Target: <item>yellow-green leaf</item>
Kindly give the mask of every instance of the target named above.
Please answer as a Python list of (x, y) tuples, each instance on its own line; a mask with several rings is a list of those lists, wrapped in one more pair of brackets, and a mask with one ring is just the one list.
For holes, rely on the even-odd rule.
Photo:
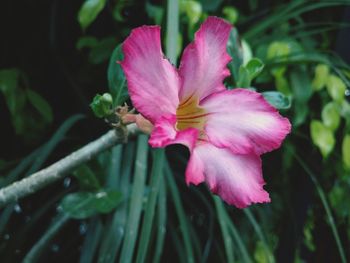
[(335, 145), (335, 140), (333, 132), (321, 122), (317, 120), (312, 120), (310, 125), (310, 129), (311, 137), (313, 142), (319, 149), (323, 157), (326, 158), (332, 151)]
[(335, 75), (331, 74), (328, 79), (327, 82), (327, 89), (330, 96), (333, 100), (340, 103), (344, 100), (346, 87), (345, 83), (339, 77)]
[(346, 134), (344, 138), (342, 144), (342, 157), (344, 165), (347, 169), (350, 169), (350, 134)]
[(277, 90), (285, 95), (291, 95), (291, 93), (290, 86), (288, 80), (283, 76), (285, 75), (276, 75), (275, 80), (275, 85)]
[(315, 71), (315, 76), (312, 82), (312, 88), (317, 91), (320, 90), (326, 86), (328, 80), (329, 74), (329, 69), (328, 65), (322, 64), (320, 64), (316, 66)]
[(270, 59), (276, 58), (279, 57), (284, 57), (290, 54), (290, 47), (288, 43), (287, 42), (279, 41), (275, 41), (270, 44), (267, 51), (267, 58)]
[(227, 20), (232, 24), (235, 24), (237, 22), (239, 15), (238, 11), (235, 7), (231, 6), (225, 6), (222, 11), (222, 12)]
[(81, 7), (78, 14), (78, 20), (80, 24), (80, 25), (84, 30), (96, 19), (97, 15), (101, 12), (104, 7), (106, 3), (106, 0), (85, 0), (85, 1)]
[(324, 107), (321, 114), (322, 120), (324, 125), (329, 128), (333, 131), (337, 130), (338, 126), (339, 128), (340, 120), (340, 114), (338, 108), (338, 107), (335, 102), (330, 102)]
[(180, 11), (186, 14), (188, 18), (190, 26), (191, 25), (193, 25), (198, 22), (202, 14), (202, 6), (199, 2), (191, 0), (180, 1)]

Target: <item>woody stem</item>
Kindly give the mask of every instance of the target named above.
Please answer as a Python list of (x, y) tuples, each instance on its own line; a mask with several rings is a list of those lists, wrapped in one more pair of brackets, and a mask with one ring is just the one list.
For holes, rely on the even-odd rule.
[(73, 170), (83, 163), (84, 163), (92, 159), (100, 153), (112, 147), (117, 144), (124, 143), (127, 141), (128, 135), (134, 135), (138, 130), (135, 124), (131, 124), (125, 129), (121, 128), (117, 130), (111, 130), (99, 138), (51, 165), (23, 179), (13, 183), (6, 187), (0, 189), (0, 208), (9, 203), (17, 201), (19, 199), (36, 192), (44, 187), (61, 179), (69, 172)]

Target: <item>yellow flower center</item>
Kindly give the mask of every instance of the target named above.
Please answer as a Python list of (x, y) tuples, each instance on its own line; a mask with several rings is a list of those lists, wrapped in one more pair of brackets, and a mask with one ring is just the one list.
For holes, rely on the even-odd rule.
[(177, 109), (176, 114), (177, 119), (176, 128), (178, 130), (183, 130), (189, 128), (195, 128), (199, 130), (200, 132), (200, 137), (202, 137), (207, 114), (205, 110), (201, 107), (199, 106), (199, 102), (198, 98), (191, 96), (180, 103)]

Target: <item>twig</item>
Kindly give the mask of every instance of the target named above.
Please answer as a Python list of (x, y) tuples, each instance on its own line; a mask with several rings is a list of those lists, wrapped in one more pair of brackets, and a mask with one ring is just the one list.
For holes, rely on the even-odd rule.
[(64, 177), (68, 172), (73, 170), (81, 164), (90, 160), (97, 155), (117, 144), (126, 142), (128, 135), (135, 134), (138, 130), (135, 124), (127, 125), (127, 129), (111, 130), (99, 138), (46, 168), (35, 173), (28, 177), (22, 179), (22, 180), (15, 182), (8, 186), (0, 189), (0, 208), (7, 204), (18, 200), (18, 199), (34, 193), (47, 185), (52, 183)]

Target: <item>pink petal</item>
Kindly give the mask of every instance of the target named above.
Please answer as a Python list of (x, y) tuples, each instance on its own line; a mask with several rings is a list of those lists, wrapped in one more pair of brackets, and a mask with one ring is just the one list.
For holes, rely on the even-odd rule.
[(176, 115), (172, 115), (168, 117), (162, 117), (158, 119), (151, 134), (151, 136), (149, 140), (149, 144), (153, 147), (164, 147), (171, 144), (182, 144), (188, 147), (191, 152), (194, 147), (198, 137), (198, 130), (194, 128), (190, 128), (179, 131), (175, 129), (176, 121)]
[(251, 153), (260, 154), (279, 148), (282, 142), (291, 129), (291, 125), (288, 119), (281, 116), (278, 111), (266, 102), (262, 95), (256, 92), (244, 89), (236, 89), (232, 90), (228, 90), (213, 94), (201, 102), (201, 106), (209, 113), (205, 128), (205, 132), (209, 139), (209, 141), (219, 147), (229, 147), (234, 153), (245, 154)]
[(160, 27), (156, 26), (143, 26), (133, 30), (130, 35), (123, 44), (124, 59), (121, 64), (127, 80), (129, 93), (134, 106), (144, 116), (148, 119), (153, 122), (161, 116), (168, 114), (175, 114), (179, 102), (178, 98), (179, 78), (176, 70), (164, 56), (162, 52), (160, 40)]
[(235, 154), (226, 148), (218, 148), (209, 143), (203, 143), (194, 147), (186, 172), (186, 182), (195, 184), (196, 185), (204, 181), (206, 182), (212, 192), (219, 195), (226, 202), (239, 208), (243, 208), (253, 203), (257, 203), (270, 202), (269, 194), (263, 189), (264, 181), (262, 176), (261, 161), (259, 156), (253, 154), (245, 155), (239, 155)]
[(193, 95), (197, 97), (200, 100), (205, 97), (214, 92), (220, 91), (225, 89), (223, 82), (224, 78), (230, 75), (229, 70), (225, 67), (231, 58), (226, 51), (226, 46), (229, 36), (231, 28), (231, 25), (222, 19), (215, 17), (209, 17), (201, 26), (199, 30), (196, 32), (194, 42), (188, 45), (184, 51), (181, 61), (179, 71), (182, 82), (180, 93), (180, 101), (182, 101)]

